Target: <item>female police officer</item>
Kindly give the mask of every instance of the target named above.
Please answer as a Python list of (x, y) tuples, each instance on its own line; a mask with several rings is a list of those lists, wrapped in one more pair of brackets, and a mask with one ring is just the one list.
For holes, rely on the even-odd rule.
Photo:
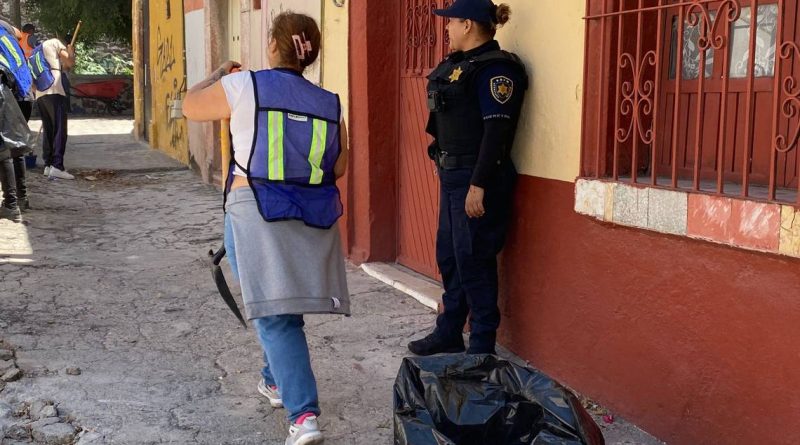
[(461, 332), (470, 312), (470, 337), (468, 354), (495, 353), (496, 331), (501, 320), (497, 304), (498, 285), (496, 257), (504, 243), (510, 215), (516, 171), (509, 157), (524, 95), (528, 85), (524, 67), (516, 55), (503, 51), (494, 39), (496, 29), (509, 21), (510, 9), (506, 4), (496, 5), (490, 0), (457, 0), (448, 9), (434, 10), (435, 14), (448, 18), (447, 30), (452, 52), (429, 76), (428, 103), (430, 114), (427, 130), (434, 138), (428, 153), (436, 163), (441, 184), (439, 226), (437, 236), (437, 263), (442, 274), (445, 291), (443, 298), (444, 310), (437, 320), (435, 330), (429, 335), (408, 345), (410, 351), (420, 356), (446, 352), (461, 352), (465, 349)]

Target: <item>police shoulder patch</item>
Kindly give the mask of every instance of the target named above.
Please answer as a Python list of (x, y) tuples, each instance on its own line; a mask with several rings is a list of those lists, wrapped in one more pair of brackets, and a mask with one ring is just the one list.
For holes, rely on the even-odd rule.
[(512, 98), (514, 87), (514, 82), (509, 78), (505, 76), (498, 76), (491, 79), (490, 84), (491, 94), (496, 101), (502, 104), (506, 103)]

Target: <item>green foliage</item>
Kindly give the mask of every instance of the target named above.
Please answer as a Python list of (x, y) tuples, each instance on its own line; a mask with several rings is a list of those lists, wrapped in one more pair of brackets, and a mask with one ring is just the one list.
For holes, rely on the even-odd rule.
[(132, 36), (132, 0), (28, 0), (25, 5), (27, 14), (38, 28), (44, 30), (38, 34), (44, 39), (55, 37), (63, 37), (67, 32), (72, 33), (79, 20), (83, 22), (79, 33), (78, 40), (89, 44), (102, 39), (119, 41), (130, 44)]
[(80, 41), (76, 46), (76, 63), (73, 73), (84, 75), (102, 75), (106, 74), (119, 75), (133, 75), (133, 62), (117, 55), (113, 54), (100, 54), (94, 47), (86, 45)]

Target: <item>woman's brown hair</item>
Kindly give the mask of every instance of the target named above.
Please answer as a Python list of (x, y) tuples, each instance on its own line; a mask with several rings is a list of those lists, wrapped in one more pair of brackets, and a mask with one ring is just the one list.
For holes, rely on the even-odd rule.
[(321, 32), (315, 20), (308, 16), (287, 11), (280, 14), (275, 17), (272, 24), (270, 37), (276, 42), (281, 64), (291, 67), (297, 68), (301, 71), (315, 62), (319, 55), (321, 42)]
[(507, 23), (509, 21), (511, 13), (511, 9), (509, 5), (503, 3), (495, 6), (494, 18), (492, 22), (476, 22), (480, 30), (485, 34), (493, 38), (495, 37), (497, 30)]

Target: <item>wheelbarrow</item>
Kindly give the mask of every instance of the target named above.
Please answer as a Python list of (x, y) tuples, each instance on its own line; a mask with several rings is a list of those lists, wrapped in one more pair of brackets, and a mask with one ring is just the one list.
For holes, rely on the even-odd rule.
[(126, 108), (122, 101), (122, 97), (126, 90), (130, 87), (125, 79), (109, 79), (83, 83), (69, 87), (73, 97), (92, 99), (104, 103), (108, 114), (114, 116), (121, 114)]

